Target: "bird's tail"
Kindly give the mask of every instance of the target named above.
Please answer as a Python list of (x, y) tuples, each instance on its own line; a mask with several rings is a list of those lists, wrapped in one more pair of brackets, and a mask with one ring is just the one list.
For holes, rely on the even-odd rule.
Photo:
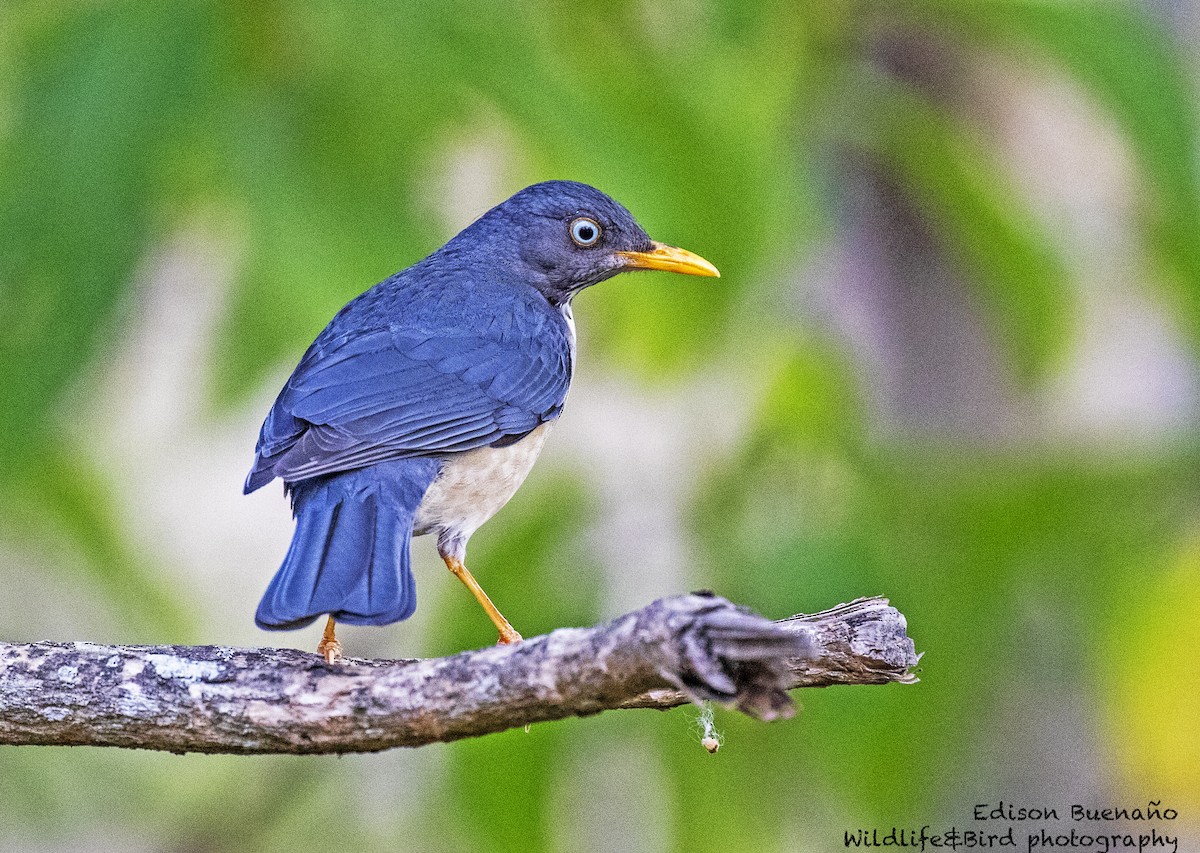
[(255, 617), (259, 627), (271, 630), (296, 629), (309, 624), (324, 613), (343, 623), (380, 626), (408, 618), (416, 607), (415, 584), (411, 569), (409, 549), (414, 517), (423, 495), (438, 471), (438, 461), (427, 459), (405, 459), (381, 463), (362, 469), (301, 481), (291, 486), (297, 526), (289, 551), (262, 598)]

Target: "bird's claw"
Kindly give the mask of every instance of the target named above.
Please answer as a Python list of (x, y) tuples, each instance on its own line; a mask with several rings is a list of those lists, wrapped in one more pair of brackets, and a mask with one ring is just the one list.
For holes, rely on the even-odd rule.
[(328, 664), (332, 664), (339, 663), (343, 658), (342, 647), (341, 643), (337, 639), (323, 638), (317, 648), (317, 653), (323, 656)]
[(509, 645), (521, 642), (523, 639), (522, 635), (510, 626), (508, 626), (507, 630), (503, 629), (500, 630), (497, 643), (499, 645)]
[(328, 664), (339, 663), (342, 659), (342, 646), (335, 636), (336, 622), (331, 614), (327, 619), (322, 638), (317, 647), (317, 653), (323, 656)]

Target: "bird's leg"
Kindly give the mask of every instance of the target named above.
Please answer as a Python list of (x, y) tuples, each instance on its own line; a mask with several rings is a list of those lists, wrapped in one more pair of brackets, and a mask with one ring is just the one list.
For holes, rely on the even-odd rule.
[(443, 558), (450, 571), (468, 588), (484, 610), (499, 632), (498, 644), (511, 644), (521, 641), (522, 637), (499, 611), (459, 558), (452, 555), (442, 554)]
[(327, 662), (331, 664), (339, 662), (342, 658), (342, 646), (335, 636), (335, 621), (332, 616), (329, 616), (323, 633), (323, 637), (317, 647), (317, 653), (324, 656)]

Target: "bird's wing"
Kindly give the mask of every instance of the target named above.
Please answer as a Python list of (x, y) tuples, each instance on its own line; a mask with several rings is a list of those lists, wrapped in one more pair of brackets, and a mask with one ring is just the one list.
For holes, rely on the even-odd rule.
[(430, 334), (408, 329), (373, 329), (315, 342), (289, 379), (262, 427), (254, 466), (245, 484), (248, 493), (277, 476), (288, 482), (360, 467), (387, 459), (462, 451), (512, 440), (560, 414), (571, 374), (571, 345), (565, 326), (546, 322), (536, 334), (516, 337), (463, 332)]

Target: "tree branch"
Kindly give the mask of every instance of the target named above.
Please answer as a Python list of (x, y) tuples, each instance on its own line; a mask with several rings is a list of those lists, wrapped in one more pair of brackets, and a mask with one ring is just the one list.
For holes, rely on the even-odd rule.
[(818, 614), (772, 622), (718, 597), (702, 593), (660, 600), (601, 626), (563, 629), (521, 642), (429, 660), (372, 661), (348, 659), (332, 666), (316, 655), (285, 649), (248, 650), (208, 646), (103, 646), (86, 643), (0, 644), (0, 744), (85, 745), (236, 754), (366, 752), (476, 736), (527, 724), (621, 708), (671, 708), (689, 701), (712, 700), (768, 721), (794, 713), (786, 689), (837, 684), (911, 683), (917, 658), (902, 615), (881, 598), (862, 599)]

